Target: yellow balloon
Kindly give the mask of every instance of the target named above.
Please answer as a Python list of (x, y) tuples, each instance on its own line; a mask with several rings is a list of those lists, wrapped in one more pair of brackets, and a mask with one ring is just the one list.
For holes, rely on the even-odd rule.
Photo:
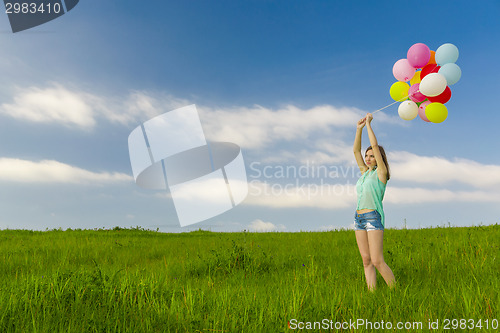
[(408, 94), (410, 87), (408, 83), (399, 81), (393, 84), (390, 89), (390, 96), (396, 101), (402, 101), (408, 98)]
[(417, 83), (420, 83), (421, 81), (420, 74), (421, 76), (421, 71), (416, 71), (413, 77), (410, 81), (410, 84), (413, 85)]
[(441, 103), (435, 102), (430, 104), (425, 108), (425, 114), (429, 121), (433, 122), (434, 123), (440, 123), (444, 121), (447, 117), (448, 115), (448, 111), (445, 105)]

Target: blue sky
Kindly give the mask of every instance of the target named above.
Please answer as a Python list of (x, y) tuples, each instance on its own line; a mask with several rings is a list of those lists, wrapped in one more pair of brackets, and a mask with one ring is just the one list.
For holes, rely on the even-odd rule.
[[(357, 118), (393, 102), (388, 91), (393, 82), (392, 67), (414, 43), (423, 42), (433, 50), (445, 43), (454, 43), (460, 51), (461, 80), (451, 87), (452, 99), (446, 104), (450, 115), (442, 124), (427, 124), (417, 118), (409, 122), (399, 119), (396, 104), (376, 114), (373, 123), (379, 142), (387, 149), (393, 174), (385, 197), (386, 228), (402, 228), (404, 221), (413, 228), (452, 224), (457, 226), (499, 223), (500, 156), (497, 152), (499, 115), (496, 91), (500, 88), (498, 58), (500, 50), (500, 3), (486, 0), (479, 5), (465, 1), (437, 2), (380, 1), (371, 3), (326, 1), (89, 1), (83, 1), (66, 15), (34, 29), (12, 34), (6, 14), (0, 16), (0, 228), (36, 229), (140, 226), (170, 232), (190, 231), (200, 228), (214, 231), (265, 230), (293, 231), (350, 228), (355, 207), (352, 189), (358, 176), (351, 151)], [(249, 197), (235, 209), (203, 222), (181, 229), (171, 200), (165, 193), (140, 189), (133, 181), (127, 146), (128, 134), (142, 122), (172, 109), (196, 103), (207, 139), (234, 142), (241, 146), (250, 184)], [(330, 175), (295, 177), (289, 171), (301, 169), (330, 170)], [(267, 190), (287, 187), (293, 191), (263, 194)], [(369, 144), (365, 133), (363, 149)]]

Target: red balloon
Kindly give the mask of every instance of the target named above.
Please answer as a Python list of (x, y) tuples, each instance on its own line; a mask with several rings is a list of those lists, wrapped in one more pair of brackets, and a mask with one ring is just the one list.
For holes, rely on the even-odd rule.
[(444, 104), (450, 100), (451, 96), (451, 89), (447, 86), (444, 91), (440, 95), (432, 97), (427, 97), (430, 102), (437, 102), (443, 104)]
[(427, 75), (431, 73), (438, 73), (440, 66), (436, 64), (427, 64), (427, 65), (423, 67), (420, 74), (420, 78), (422, 79)]

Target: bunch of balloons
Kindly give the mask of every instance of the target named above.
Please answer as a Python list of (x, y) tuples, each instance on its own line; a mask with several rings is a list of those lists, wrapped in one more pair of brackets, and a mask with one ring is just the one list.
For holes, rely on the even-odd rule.
[(393, 84), (390, 89), (390, 96), (396, 101), (402, 101), (398, 109), (399, 116), (405, 120), (412, 120), (419, 115), (421, 119), (427, 122), (440, 123), (444, 121), (448, 115), (448, 110), (444, 104), (450, 100), (451, 96), (451, 91), (449, 87), (457, 82), (461, 76), (461, 70), (459, 66), (455, 64), (459, 55), (458, 49), (455, 45), (447, 43), (442, 45), (435, 51), (431, 51), (428, 46), (422, 43), (416, 43), (409, 48), (406, 59), (401, 59), (396, 62), (393, 67), (393, 74), (398, 81)]

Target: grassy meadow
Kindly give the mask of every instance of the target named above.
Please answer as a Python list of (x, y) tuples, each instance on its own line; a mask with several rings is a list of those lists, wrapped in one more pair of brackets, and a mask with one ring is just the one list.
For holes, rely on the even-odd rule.
[(362, 264), (353, 231), (282, 233), (217, 233), (204, 231), (176, 234), (168, 234), (145, 230), (141, 228), (104, 230), (55, 230), (42, 232), (25, 230), (0, 230), (0, 332), (247, 332), (340, 331), (345, 332), (394, 331), (398, 322), (406, 324), (405, 332), (428, 332), (431, 322), (435, 332), (500, 332), (500, 225), (496, 225), (460, 228), (444, 227), (415, 230), (385, 229), (384, 258), (395, 274), (398, 286), (391, 291), (377, 272), (377, 291), (372, 293), (367, 290)]

